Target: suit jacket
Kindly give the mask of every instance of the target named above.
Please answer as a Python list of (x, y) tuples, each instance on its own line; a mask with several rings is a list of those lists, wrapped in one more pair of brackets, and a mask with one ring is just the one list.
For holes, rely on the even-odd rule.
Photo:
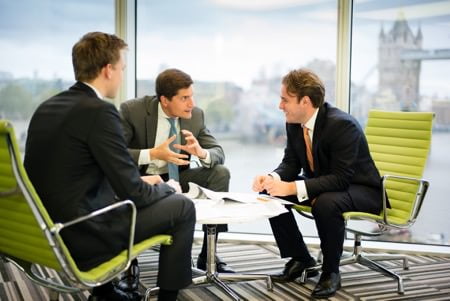
[[(140, 175), (127, 150), (118, 112), (113, 105), (98, 98), (95, 92), (85, 84), (78, 82), (69, 89), (51, 98), (40, 105), (34, 114), (29, 125), (24, 164), (31, 181), (54, 222), (65, 222), (116, 202), (115, 198), (132, 200), (138, 208), (150, 205), (174, 193), (174, 189), (165, 184), (149, 185), (140, 179)], [(123, 218), (124, 211), (105, 215), (62, 231), (63, 238), (75, 260), (82, 269), (90, 268), (114, 256), (125, 247), (128, 237), (128, 221)]]
[[(348, 191), (354, 202), (362, 200), (371, 202), (381, 207), (381, 177), (371, 157), (365, 136), (357, 121), (350, 115), (326, 103), (318, 111), (313, 134), (313, 143), (314, 173), (310, 170), (307, 160), (302, 128), (300, 124), (286, 124), (287, 134), (287, 144), (282, 162), (274, 171), (279, 174), (283, 181), (295, 181), (302, 169), (305, 177), (305, 184), (310, 201), (324, 192)], [(379, 197), (374, 197), (373, 188), (380, 190)], [(373, 193), (367, 193), (369, 188)]]
[[(131, 155), (136, 163), (138, 162), (139, 154), (142, 149), (151, 148), (155, 147), (155, 143), (158, 117), (158, 100), (156, 96), (144, 96), (146, 97), (129, 100), (121, 104), (120, 109), (125, 136), (126, 141)], [(203, 111), (197, 107), (193, 107), (192, 116), (190, 119), (180, 119), (180, 128), (191, 131), (202, 147), (210, 152), (211, 160), (211, 167), (224, 163), (225, 157), (223, 150), (215, 138), (205, 126)], [(185, 144), (184, 135), (181, 135), (181, 144)], [(182, 170), (189, 168), (189, 165), (178, 167)], [(147, 165), (145, 165), (141, 171), (145, 172)]]

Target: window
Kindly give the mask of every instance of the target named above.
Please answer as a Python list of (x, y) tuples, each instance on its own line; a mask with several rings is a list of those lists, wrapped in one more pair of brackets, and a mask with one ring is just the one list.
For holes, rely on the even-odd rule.
[(424, 177), (430, 181), (430, 188), (421, 210), (418, 220), (409, 232), (396, 233), (389, 239), (442, 244), (450, 244), (450, 229), (447, 214), (450, 210), (448, 177), (450, 165), (450, 87), (448, 80), (450, 76), (450, 6), (448, 1), (365, 1), (359, 0), (354, 3), (353, 37), (352, 42), (351, 99), (351, 112), (364, 126), (368, 110), (372, 108), (409, 111), (434, 111), (435, 115), (431, 151)]
[[(220, 0), (208, 1), (197, 0), (193, 1), (137, 1), (137, 96), (154, 95), (154, 81), (158, 73), (167, 68), (178, 68), (190, 74), (193, 78), (196, 104), (205, 111), (207, 126), (225, 149), (226, 165), (231, 171), (230, 190), (250, 193), (253, 176), (271, 171), (281, 162), (285, 141), (285, 122), (283, 113), (278, 109), (281, 77), (291, 70), (300, 67), (307, 67), (318, 73), (326, 84), (328, 101), (334, 103), (334, 91), (336, 56), (336, 26), (337, 6), (336, 1), (228, 1)], [(231, 231), (272, 233), (268, 224), (265, 220), (264, 225), (256, 224), (230, 225)], [(315, 231), (312, 223), (311, 230)]]
[(13, 123), (20, 147), (23, 151), (26, 138), (26, 133), (30, 117), (40, 103), (58, 92), (71, 86), (74, 82), (71, 54), (72, 46), (81, 36), (90, 31), (97, 31), (114, 32), (114, 0), (108, 0), (97, 1), (73, 0), (60, 2), (50, 1), (34, 1), (30, 0), (14, 1), (0, 0), (0, 48), (2, 52), (0, 59), (0, 118), (9, 120)]

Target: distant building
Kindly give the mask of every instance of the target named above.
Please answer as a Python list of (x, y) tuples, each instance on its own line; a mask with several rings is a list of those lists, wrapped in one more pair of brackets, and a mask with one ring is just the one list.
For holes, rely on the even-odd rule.
[(449, 131), (450, 129), (450, 101), (449, 97), (444, 99), (433, 99), (432, 102), (432, 111), (436, 113), (434, 121), (434, 127), (436, 130)]
[[(378, 62), (379, 74), (379, 94), (376, 106), (391, 107), (389, 108), (405, 111), (417, 110), (420, 98), (419, 89), (419, 80), (421, 65), (421, 60), (406, 60), (402, 59), (402, 52), (409, 50), (415, 50), (422, 49), (422, 43), (423, 37), (420, 27), (415, 35), (414, 35), (406, 20), (402, 17), (396, 21), (389, 32), (385, 33), (382, 27), (379, 36)], [(387, 103), (383, 103), (384, 95), (394, 96), (386, 99)], [(394, 103), (396, 108), (392, 108)]]
[(4, 71), (0, 71), (0, 84), (6, 82), (10, 82), (12, 79), (13, 81), (13, 77), (12, 73)]

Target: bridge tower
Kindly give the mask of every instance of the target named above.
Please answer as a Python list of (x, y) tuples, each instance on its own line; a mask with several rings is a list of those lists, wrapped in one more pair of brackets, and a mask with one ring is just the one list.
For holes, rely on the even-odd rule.
[(389, 33), (385, 33), (382, 26), (379, 36), (378, 62), (379, 80), (379, 88), (378, 90), (381, 95), (390, 95), (389, 100), (382, 97), (378, 97), (378, 101), (388, 101), (382, 106), (399, 110), (408, 111), (417, 110), (420, 98), (419, 87), (421, 60), (405, 60), (401, 58), (401, 54), (409, 50), (418, 50), (422, 49), (422, 42), (423, 38), (420, 26), (416, 35), (414, 35), (405, 18), (401, 15), (395, 22)]

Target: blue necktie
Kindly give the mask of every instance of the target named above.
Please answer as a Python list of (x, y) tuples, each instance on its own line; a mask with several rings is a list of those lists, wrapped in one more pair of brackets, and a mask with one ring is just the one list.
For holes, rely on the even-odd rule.
[[(175, 119), (173, 118), (168, 118), (168, 120), (170, 124), (170, 130), (169, 137), (172, 137), (173, 135), (177, 135), (177, 138), (171, 143), (170, 144), (170, 149), (174, 152), (178, 152), (180, 151), (173, 147), (174, 144), (178, 142), (178, 137), (176, 128), (175, 123)], [(169, 178), (174, 180), (179, 181), (179, 172), (178, 167), (176, 164), (168, 162), (168, 170)]]

